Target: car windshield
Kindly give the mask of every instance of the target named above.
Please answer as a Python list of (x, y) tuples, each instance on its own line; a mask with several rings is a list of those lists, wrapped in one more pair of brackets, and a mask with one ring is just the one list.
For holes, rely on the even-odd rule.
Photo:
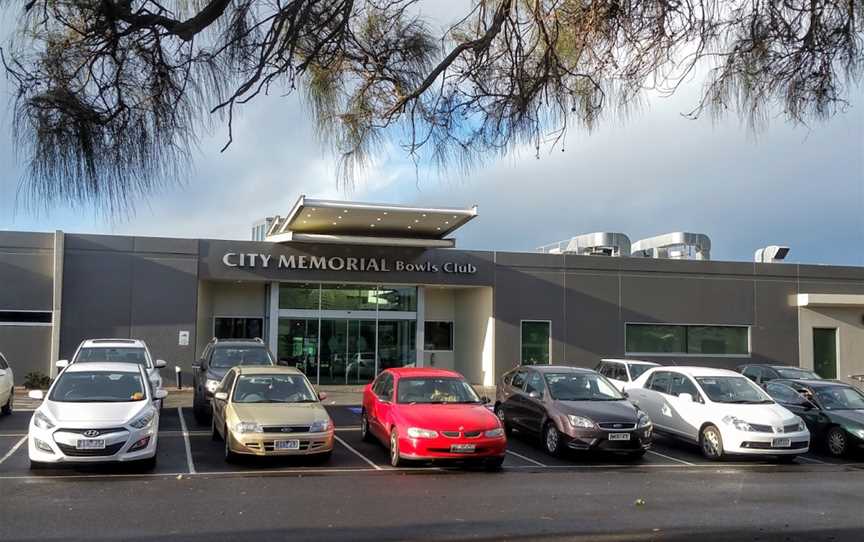
[(141, 401), (146, 398), (144, 385), (139, 373), (101, 371), (71, 372), (67, 370), (61, 374), (51, 393), (50, 400), (57, 402), (80, 402), (84, 403), (97, 402), (126, 402)]
[(226, 346), (224, 347), (217, 347), (213, 352), (210, 364), (215, 368), (229, 368), (240, 365), (258, 366), (265, 365), (274, 365), (266, 348), (258, 346), (234, 346), (230, 347)]
[(397, 402), (410, 404), (419, 403), (429, 404), (440, 403), (479, 403), (480, 399), (471, 386), (462, 379), (454, 377), (413, 377), (400, 379), (398, 383), (397, 396)]
[(780, 377), (786, 379), (794, 379), (817, 380), (822, 378), (812, 371), (796, 368), (775, 368)]
[(145, 366), (149, 366), (145, 348), (141, 347), (84, 347), (79, 350), (73, 362), (118, 362), (133, 363)]
[(317, 396), (305, 377), (301, 375), (269, 374), (247, 375), (240, 376), (235, 387), (233, 399), (235, 403), (309, 403), (318, 401)]
[(822, 407), (827, 410), (864, 410), (864, 394), (854, 388), (837, 386), (833, 387), (819, 388), (815, 390), (816, 398)]
[(561, 401), (604, 401), (623, 400), (624, 396), (612, 385), (599, 375), (587, 373), (545, 373), (545, 377), (552, 398)]
[(648, 370), (656, 366), (653, 365), (645, 364), (629, 364), (629, 371), (631, 376), (631, 380), (635, 381), (640, 376)]
[(771, 399), (746, 377), (740, 376), (714, 376), (710, 377), (695, 377), (695, 379), (712, 402), (723, 403), (758, 404), (774, 403)]

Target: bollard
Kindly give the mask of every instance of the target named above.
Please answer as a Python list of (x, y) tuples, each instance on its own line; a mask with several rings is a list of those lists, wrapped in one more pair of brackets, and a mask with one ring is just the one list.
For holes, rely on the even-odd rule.
[(175, 366), (176, 384), (176, 386), (178, 390), (182, 390), (182, 374), (181, 369), (179, 366)]

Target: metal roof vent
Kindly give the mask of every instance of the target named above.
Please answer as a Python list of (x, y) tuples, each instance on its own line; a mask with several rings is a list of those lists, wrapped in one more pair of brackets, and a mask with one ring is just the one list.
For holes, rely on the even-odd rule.
[(539, 252), (554, 254), (569, 254), (616, 257), (629, 256), (631, 247), (630, 237), (622, 233), (610, 232), (594, 232), (576, 236), (559, 242), (538, 247)]
[(754, 256), (754, 261), (758, 263), (776, 263), (785, 259), (791, 249), (785, 246), (771, 245), (766, 247), (756, 250)]
[(636, 257), (667, 259), (710, 260), (711, 243), (708, 236), (700, 233), (680, 232), (673, 232), (639, 240), (632, 244), (631, 256)]

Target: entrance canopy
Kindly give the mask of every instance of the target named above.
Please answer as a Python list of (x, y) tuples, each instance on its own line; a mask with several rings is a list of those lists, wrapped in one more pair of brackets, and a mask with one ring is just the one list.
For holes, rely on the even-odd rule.
[(796, 306), (801, 307), (828, 307), (839, 308), (844, 307), (855, 308), (864, 307), (864, 295), (856, 294), (815, 294), (805, 293), (803, 294), (798, 294), (796, 300)]
[(265, 240), (271, 242), (303, 242), (451, 248), (455, 246), (455, 239), (446, 237), (478, 215), (476, 205), (468, 209), (446, 208), (440, 207), (434, 208), (329, 200), (316, 200), (301, 196), (287, 216), (276, 216), (269, 229)]

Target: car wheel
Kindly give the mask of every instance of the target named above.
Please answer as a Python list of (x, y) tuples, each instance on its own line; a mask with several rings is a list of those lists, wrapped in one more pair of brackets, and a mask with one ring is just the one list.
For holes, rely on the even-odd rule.
[(215, 417), (211, 417), (211, 439), (214, 441), (218, 441), (222, 440), (222, 438), (218, 431), (215, 421)]
[(505, 414), (502, 403), (495, 407), (495, 414), (499, 419), (505, 431), (505, 434), (510, 435), (512, 431), (508, 423), (507, 423)]
[(505, 459), (504, 457), (495, 458), (486, 460), (484, 467), (489, 472), (496, 472), (501, 470)]
[(721, 433), (717, 427), (713, 425), (709, 425), (702, 429), (700, 437), (700, 446), (703, 456), (710, 460), (718, 460), (722, 459), (724, 455), (724, 451)]
[(231, 450), (230, 443), (231, 445), (231, 436), (227, 429), (227, 425), (224, 429), (224, 458), (227, 463), (235, 463), (237, 459), (237, 454)]
[(369, 429), (369, 424), (367, 415), (364, 410), (361, 414), (361, 427), (360, 425), (361, 439), (365, 442), (373, 442), (373, 437)]
[(391, 431), (390, 440), (390, 463), (392, 467), (396, 468), (404, 466), (404, 461), (401, 457), (399, 447), (399, 438), (397, 429), (393, 428)]
[(842, 457), (847, 453), (848, 447), (848, 438), (845, 430), (839, 427), (833, 427), (828, 432), (826, 436), (826, 446), (829, 453), (835, 457)]
[(555, 456), (559, 456), (562, 454), (563, 446), (563, 437), (553, 422), (549, 421), (546, 425), (543, 432), (543, 442), (545, 451), (550, 455)]
[(11, 415), (13, 411), (14, 390), (11, 390), (9, 398), (6, 404), (0, 410), (1, 415)]

